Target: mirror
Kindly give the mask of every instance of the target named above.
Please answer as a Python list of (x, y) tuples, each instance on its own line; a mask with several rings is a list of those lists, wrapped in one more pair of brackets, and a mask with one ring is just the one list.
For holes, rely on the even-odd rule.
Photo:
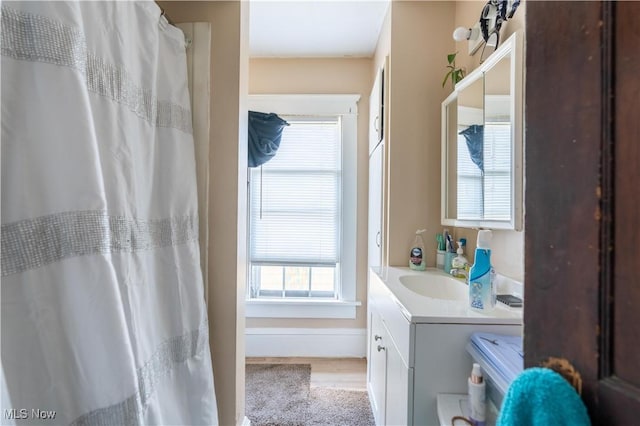
[(478, 68), (457, 84), (455, 90), (442, 104), (442, 224), (463, 227), (521, 230), (522, 226), (522, 105), (522, 55), (518, 33), (515, 33)]

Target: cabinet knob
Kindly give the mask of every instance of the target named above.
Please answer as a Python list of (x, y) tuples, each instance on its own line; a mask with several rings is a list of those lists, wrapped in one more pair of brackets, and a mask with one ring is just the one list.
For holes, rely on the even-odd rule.
[(381, 340), (383, 338), (379, 335), (375, 335), (374, 338), (375, 341)]
[(385, 350), (387, 349), (383, 346), (379, 345), (377, 347), (377, 351), (380, 352), (384, 350)]

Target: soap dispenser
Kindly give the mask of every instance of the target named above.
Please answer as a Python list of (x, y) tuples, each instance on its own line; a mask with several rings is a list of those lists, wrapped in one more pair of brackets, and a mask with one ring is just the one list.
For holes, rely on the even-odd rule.
[(464, 255), (464, 252), (462, 247), (463, 243), (461, 240), (456, 243), (458, 244), (457, 255), (452, 261), (452, 268), (450, 272), (454, 277), (459, 278), (464, 278), (466, 279), (468, 275), (467, 271), (469, 266), (468, 265), (468, 261)]
[(426, 263), (424, 259), (424, 243), (421, 234), (427, 230), (425, 229), (418, 229), (416, 233), (413, 245), (410, 252), (409, 267), (413, 270), (418, 270), (422, 271), (426, 269)]

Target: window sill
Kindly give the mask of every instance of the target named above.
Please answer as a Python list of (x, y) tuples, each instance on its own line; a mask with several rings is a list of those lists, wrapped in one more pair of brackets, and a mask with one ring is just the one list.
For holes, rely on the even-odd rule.
[(356, 315), (356, 307), (361, 306), (361, 302), (357, 301), (321, 300), (303, 300), (247, 299), (245, 312), (247, 318), (307, 318), (330, 319), (355, 319)]

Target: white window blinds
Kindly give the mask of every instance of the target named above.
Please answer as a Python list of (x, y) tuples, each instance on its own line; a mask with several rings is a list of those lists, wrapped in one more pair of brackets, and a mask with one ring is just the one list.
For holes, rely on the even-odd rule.
[(284, 129), (279, 150), (274, 158), (262, 166), (250, 170), (250, 261), (254, 264), (271, 265), (337, 265), (340, 260), (340, 249), (341, 130), (339, 117), (321, 118), (282, 117), (291, 124)]
[(463, 220), (477, 220), (482, 218), (483, 207), (482, 192), (482, 174), (480, 168), (472, 161), (466, 141), (464, 136), (458, 134), (457, 139), (457, 218)]
[(457, 163), (458, 177), (457, 184), (458, 218), (464, 220), (483, 220), (506, 221), (510, 220), (511, 214), (511, 127), (509, 122), (487, 122), (484, 126), (483, 159), (484, 175), (480, 169), (471, 159), (464, 135), (458, 135)]
[(484, 220), (506, 221), (510, 220), (511, 214), (511, 127), (509, 122), (485, 123), (484, 144), (484, 165), (485, 169), (484, 182)]

